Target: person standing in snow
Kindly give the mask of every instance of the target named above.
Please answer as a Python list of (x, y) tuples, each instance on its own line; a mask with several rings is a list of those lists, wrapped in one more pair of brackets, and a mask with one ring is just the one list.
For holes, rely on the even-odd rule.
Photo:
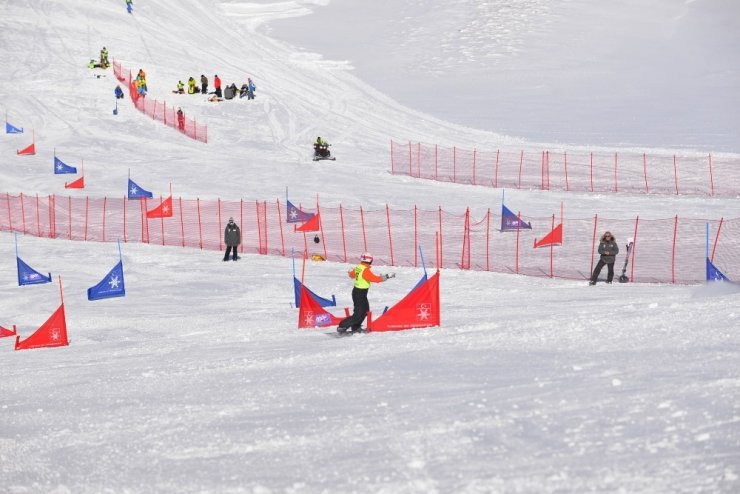
[(128, 13), (132, 13), (133, 6), (132, 5), (132, 0), (126, 0), (126, 4)]
[(122, 89), (121, 89), (120, 85), (117, 85), (114, 91), (114, 93), (116, 97), (116, 99), (122, 99), (124, 98), (124, 94)]
[(108, 52), (105, 46), (101, 49), (100, 56), (100, 64), (101, 68), (106, 69), (109, 65), (108, 56)]
[(187, 82), (188, 86), (188, 94), (195, 94), (196, 90), (196, 83), (194, 78), (190, 76)]
[(214, 94), (219, 98), (223, 98), (221, 87), (221, 80), (218, 76), (217, 73), (214, 77), (214, 86), (215, 90)]
[(208, 79), (205, 75), (201, 74), (200, 78), (201, 86), (201, 93), (205, 95), (206, 93), (207, 95), (208, 83)]
[(255, 98), (254, 91), (255, 93), (256, 87), (251, 79), (252, 78), (248, 78), (248, 100), (251, 100)]
[(184, 114), (181, 108), (178, 108), (177, 114), (178, 128), (181, 132), (184, 132), (185, 128), (185, 119)]
[(377, 275), (371, 271), (371, 265), (374, 257), (369, 253), (365, 251), (360, 258), (360, 263), (348, 272), (350, 278), (354, 279), (354, 284), (352, 292), (353, 308), (353, 314), (339, 322), (337, 330), (340, 333), (344, 333), (349, 329), (352, 331), (359, 331), (370, 309), (368, 298), (368, 292), (372, 283), (380, 283), (394, 277), (394, 274)]
[(237, 249), (241, 242), (241, 234), (239, 228), (234, 221), (233, 217), (230, 217), (224, 232), (224, 244), (227, 246), (223, 261), (228, 261), (230, 253), (233, 249), (232, 261), (236, 261), (240, 258), (237, 253)]
[(598, 279), (598, 277), (604, 265), (607, 266), (608, 272), (606, 282), (607, 283), (611, 284), (614, 276), (614, 265), (616, 256), (619, 252), (619, 248), (616, 239), (612, 236), (611, 232), (607, 231), (601, 237), (598, 249), (598, 253), (600, 254), (600, 258), (594, 270), (589, 285), (595, 285)]

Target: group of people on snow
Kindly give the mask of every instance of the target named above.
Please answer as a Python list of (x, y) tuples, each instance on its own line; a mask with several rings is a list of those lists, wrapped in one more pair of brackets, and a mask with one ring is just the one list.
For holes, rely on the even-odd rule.
[[(237, 95), (241, 98), (247, 97), (250, 100), (255, 98), (256, 86), (251, 78), (238, 89), (235, 82), (222, 89), (222, 82), (218, 75), (214, 75), (213, 84), (214, 90), (208, 93), (209, 83), (208, 78), (203, 74), (200, 75), (200, 88), (197, 84), (196, 80), (191, 76), (187, 81), (187, 94), (208, 94), (212, 95), (208, 101), (217, 101), (234, 99)], [(185, 84), (180, 80), (177, 84), (176, 90), (172, 92), (180, 94), (186, 94)]]

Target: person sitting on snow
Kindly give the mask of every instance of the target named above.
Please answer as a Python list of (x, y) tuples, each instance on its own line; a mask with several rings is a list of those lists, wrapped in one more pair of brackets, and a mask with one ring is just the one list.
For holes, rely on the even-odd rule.
[(122, 99), (124, 98), (124, 94), (122, 89), (121, 89), (120, 85), (117, 85), (114, 91), (114, 93), (116, 97), (116, 99)]

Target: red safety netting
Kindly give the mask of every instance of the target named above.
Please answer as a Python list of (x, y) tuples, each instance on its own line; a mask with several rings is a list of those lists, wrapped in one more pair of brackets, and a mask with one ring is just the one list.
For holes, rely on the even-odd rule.
[(161, 122), (168, 126), (176, 129), (192, 139), (207, 143), (208, 137), (207, 126), (202, 124), (198, 124), (195, 119), (185, 115), (182, 121), (178, 120), (177, 115), (177, 108), (160, 101), (139, 95), (135, 86), (135, 81), (130, 71), (123, 68), (120, 63), (114, 60), (112, 64), (114, 74), (118, 80), (127, 85), (131, 100), (137, 109), (149, 116), (153, 119)]
[[(438, 210), (347, 209), (342, 206), (320, 208), (320, 231), (307, 233), (295, 232), (296, 223), (287, 223), (285, 204), (278, 201), (228, 201), (172, 198), (172, 217), (147, 218), (146, 212), (159, 206), (163, 198), (144, 199), (11, 195), (0, 196), (0, 230), (42, 237), (108, 242), (121, 241), (216, 250), (223, 250), (223, 232), (229, 217), (234, 217), (243, 232), (240, 252), (291, 257), (293, 250), (317, 254), (330, 261), (355, 262), (360, 252), (371, 251), (377, 264), (421, 267), (419, 247), (431, 257), (439, 237), (439, 263), (441, 268), (480, 270), (536, 276), (575, 279), (587, 279), (598, 259), (598, 239), (605, 229), (613, 232), (621, 249), (615, 268), (621, 270), (627, 238), (635, 238), (627, 274), (635, 282), (696, 283), (706, 280), (706, 255), (729, 279), (740, 280), (740, 265), (734, 259), (740, 243), (740, 218), (713, 220), (674, 218), (656, 220), (588, 218), (563, 218), (561, 245), (534, 249), (534, 241), (546, 236), (562, 219), (555, 217), (525, 219), (533, 225), (531, 230), (500, 231), (501, 216), (488, 211), (482, 218), (475, 218), (469, 211), (459, 214)], [(707, 246), (707, 227), (711, 239)]]
[(740, 197), (740, 159), (718, 158), (711, 155), (648, 155), (644, 153), (617, 152), (611, 153), (600, 152), (535, 150), (531, 149), (484, 151), (449, 148), (419, 143), (401, 144), (391, 141), (391, 173), (432, 180), (504, 188), (575, 191), (582, 192), (626, 192), (630, 193)]

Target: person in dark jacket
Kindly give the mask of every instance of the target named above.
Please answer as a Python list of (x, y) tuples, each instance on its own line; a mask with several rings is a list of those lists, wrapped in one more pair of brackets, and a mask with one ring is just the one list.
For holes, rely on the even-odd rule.
[(353, 309), (353, 314), (340, 322), (336, 330), (340, 333), (345, 333), (349, 328), (352, 332), (361, 330), (361, 325), (370, 309), (367, 296), (371, 283), (380, 283), (394, 277), (394, 274), (377, 275), (371, 271), (371, 265), (374, 257), (369, 253), (366, 252), (362, 254), (359, 264), (349, 271), (349, 277), (354, 280), (354, 286), (352, 291)]
[(214, 93), (218, 98), (222, 98), (223, 96), (222, 90), (221, 87), (221, 80), (218, 76), (217, 73), (214, 77), (214, 87), (215, 89)]
[(208, 83), (208, 79), (203, 73), (200, 77), (201, 87), (201, 93), (205, 95), (206, 93), (207, 95)]
[(234, 221), (232, 216), (229, 220), (224, 232), (224, 242), (227, 247), (223, 261), (228, 261), (230, 253), (233, 249), (232, 261), (236, 261), (240, 258), (237, 254), (237, 249), (241, 242), (241, 234), (239, 228)]
[(594, 270), (589, 285), (595, 285), (598, 279), (600, 273), (604, 265), (607, 265), (608, 272), (606, 282), (611, 284), (614, 276), (614, 265), (616, 256), (619, 252), (619, 248), (616, 240), (608, 230), (602, 235), (598, 249), (598, 253), (600, 254), (600, 258)]

